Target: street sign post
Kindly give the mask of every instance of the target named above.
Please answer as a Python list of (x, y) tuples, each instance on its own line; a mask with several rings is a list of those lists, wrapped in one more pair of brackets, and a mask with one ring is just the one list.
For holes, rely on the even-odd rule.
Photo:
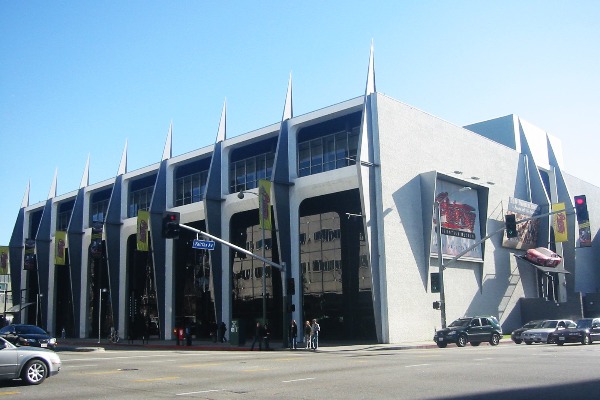
[(215, 243), (214, 241), (204, 240), (200, 240), (196, 239), (194, 240), (193, 241), (192, 248), (196, 249), (207, 250), (214, 250), (215, 248)]

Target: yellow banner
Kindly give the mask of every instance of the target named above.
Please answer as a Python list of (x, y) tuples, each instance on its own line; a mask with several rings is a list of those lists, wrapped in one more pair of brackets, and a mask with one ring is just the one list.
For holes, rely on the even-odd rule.
[(565, 203), (558, 203), (556, 204), (552, 204), (552, 212), (560, 211), (553, 215), (553, 226), (554, 232), (555, 242), (565, 242), (568, 240), (567, 223), (565, 208)]
[(137, 251), (148, 251), (149, 249), (148, 243), (149, 221), (149, 211), (138, 210), (137, 221)]
[(55, 231), (55, 265), (66, 265), (66, 260), (67, 238), (67, 233), (64, 231)]
[(272, 230), (271, 205), (270, 199), (271, 187), (271, 182), (267, 180), (261, 179), (259, 182), (259, 189), (258, 193), (259, 199), (259, 215), (260, 225), (262, 229), (268, 230)]
[(9, 247), (7, 246), (0, 246), (0, 275), (8, 275), (9, 273)]

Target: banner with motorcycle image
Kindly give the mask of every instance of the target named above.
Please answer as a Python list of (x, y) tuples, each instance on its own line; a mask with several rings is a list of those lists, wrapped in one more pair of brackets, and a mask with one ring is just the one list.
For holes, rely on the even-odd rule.
[(137, 221), (137, 250), (146, 252), (149, 251), (148, 236), (149, 238), (149, 223), (150, 215), (148, 211), (138, 210)]
[(0, 275), (8, 275), (10, 270), (9, 265), (9, 247), (7, 246), (0, 246)]
[(556, 214), (553, 214), (553, 226), (555, 242), (564, 242), (568, 241), (567, 221), (565, 207), (565, 203), (557, 203), (552, 205), (552, 212), (556, 212)]
[[(535, 248), (536, 246), (539, 230), (539, 219), (535, 219), (520, 223), (517, 224), (517, 229), (518, 237), (512, 238), (508, 238), (505, 232), (503, 239), (502, 246), (508, 248), (525, 250)], [(514, 214), (517, 222), (521, 220), (533, 217), (533, 216), (541, 214), (541, 209), (539, 205), (515, 198), (510, 197), (509, 200), (506, 214)]]
[(66, 260), (67, 238), (67, 232), (63, 231), (55, 231), (55, 265), (66, 265)]

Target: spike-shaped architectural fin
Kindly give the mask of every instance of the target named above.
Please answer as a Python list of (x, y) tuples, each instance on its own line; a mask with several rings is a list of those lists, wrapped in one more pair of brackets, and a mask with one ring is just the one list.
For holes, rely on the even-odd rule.
[(226, 138), (226, 99), (225, 99), (219, 124), (218, 131), (215, 143), (223, 142)]
[(365, 96), (369, 95), (376, 92), (375, 76), (374, 63), (374, 51), (373, 40), (371, 43), (368, 71), (366, 86), (365, 92)]
[(292, 73), (290, 72), (287, 91), (282, 120), (283, 121), (290, 119), (293, 117), (293, 112), (292, 91)]
[(89, 169), (90, 157), (88, 153), (88, 156), (81, 181), (80, 186), (80, 188), (84, 188), (89, 185)]
[(52, 184), (47, 199), (51, 199), (55, 197), (56, 197), (57, 189), (57, 180), (58, 168), (56, 168)]
[(128, 145), (127, 140), (126, 140), (119, 167), (117, 175), (118, 176), (125, 174), (127, 171), (127, 149)]
[(22, 200), (21, 207), (21, 208), (25, 208), (29, 206), (29, 202), (30, 186), (30, 181), (28, 181), (24, 195)]
[(173, 125), (172, 120), (169, 127), (169, 130), (166, 141), (161, 161), (163, 161), (171, 158), (172, 156), (172, 135)]

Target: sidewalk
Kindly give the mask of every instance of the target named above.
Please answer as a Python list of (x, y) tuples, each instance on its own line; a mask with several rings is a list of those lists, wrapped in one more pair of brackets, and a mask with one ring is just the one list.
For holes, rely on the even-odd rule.
[[(206, 340), (194, 340), (191, 346), (177, 346), (176, 340), (167, 340), (151, 339), (145, 344), (140, 340), (136, 340), (132, 343), (122, 339), (119, 343), (111, 343), (106, 339), (102, 339), (98, 344), (98, 339), (86, 338), (57, 338), (58, 345), (55, 351), (78, 351), (83, 352), (113, 350), (131, 350), (146, 349), (151, 350), (204, 351), (250, 351), (251, 340), (240, 346), (227, 343), (218, 343)], [(321, 341), (320, 346), (317, 351), (322, 352), (330, 352), (382, 350), (397, 350), (414, 349), (433, 348), (437, 347), (433, 341), (421, 342), (411, 342), (399, 344), (360, 343), (344, 342), (333, 342)], [(282, 342), (273, 341), (270, 345), (271, 351), (293, 351), (288, 348), (283, 347)], [(302, 345), (296, 351), (308, 351)]]

